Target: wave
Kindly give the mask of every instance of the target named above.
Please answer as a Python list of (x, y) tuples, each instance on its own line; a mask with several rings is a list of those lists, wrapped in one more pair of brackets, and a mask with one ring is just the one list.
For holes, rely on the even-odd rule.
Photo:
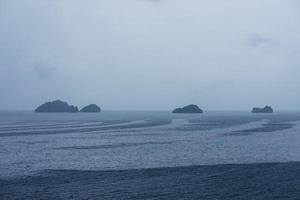
[(15, 131), (1, 132), (0, 133), (0, 137), (18, 136), (35, 135), (41, 135), (56, 134), (77, 133), (92, 133), (101, 131), (116, 130), (127, 129), (144, 128), (163, 125), (170, 124), (172, 120), (146, 120), (144, 121), (142, 120), (138, 122), (137, 121), (126, 123), (120, 125), (92, 126), (82, 126), (76, 127), (62, 128), (44, 129), (46, 130), (41, 129), (35, 130), (27, 130), (27, 129)]
[(234, 131), (230, 133), (226, 133), (225, 135), (230, 136), (241, 136), (250, 135), (254, 133), (266, 133), (271, 132), (280, 131), (288, 129), (290, 129), (296, 126), (298, 124), (292, 123), (282, 123), (270, 122), (269, 120), (269, 122), (262, 125), (262, 127), (259, 127), (247, 129), (242, 130)]
[(300, 162), (290, 162), (286, 163), (270, 163), (248, 164), (235, 164), (204, 166), (172, 167), (166, 168), (103, 171), (71, 170), (46, 170), (32, 176), (9, 179), (0, 179), (0, 195), (1, 199), (62, 199), (66, 200), (71, 199), (99, 199), (103, 200), (122, 199), (127, 200), (131, 199), (142, 200), (168, 199), (177, 200), (187, 199), (185, 200), (201, 199), (205, 200), (218, 199), (243, 200), (246, 199), (300, 199)]
[(141, 142), (139, 143), (123, 143), (107, 145), (100, 145), (84, 146), (80, 146), (62, 147), (55, 148), (53, 149), (64, 150), (83, 150), (100, 149), (106, 149), (121, 148), (132, 147), (148, 145), (158, 145), (171, 144), (174, 142)]
[(25, 131), (23, 130), (29, 131), (50, 130), (72, 128), (79, 128), (90, 127), (94, 127), (111, 126), (112, 125), (129, 123), (132, 121), (125, 120), (121, 120), (123, 121), (117, 120), (119, 121), (114, 121), (94, 122), (79, 122), (59, 123), (58, 124), (54, 123), (47, 124), (27, 125), (12, 126), (6, 127), (0, 127), (0, 133), (10, 132), (13, 131), (17, 132), (20, 131)]

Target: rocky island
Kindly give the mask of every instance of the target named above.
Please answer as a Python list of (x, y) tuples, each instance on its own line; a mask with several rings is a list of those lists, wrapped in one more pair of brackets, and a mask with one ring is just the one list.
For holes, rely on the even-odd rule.
[(48, 102), (47, 102), (38, 107), (35, 111), (35, 112), (42, 113), (74, 113), (79, 112), (78, 108), (65, 102), (58, 100), (54, 100), (56, 101)]
[(258, 108), (256, 107), (252, 109), (252, 113), (273, 113), (273, 111), (272, 107), (268, 106), (263, 107), (265, 108)]
[(80, 112), (101, 112), (101, 108), (95, 104), (91, 104), (81, 109)]
[(181, 108), (176, 108), (174, 111), (173, 109), (173, 113), (203, 113), (203, 110), (198, 107), (197, 105), (192, 104)]

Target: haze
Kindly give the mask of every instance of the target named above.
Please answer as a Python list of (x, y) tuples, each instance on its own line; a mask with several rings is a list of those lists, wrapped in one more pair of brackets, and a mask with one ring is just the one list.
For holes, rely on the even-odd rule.
[(250, 0), (246, 1), (234, 0), (213, 0), (209, 1), (199, 0), (48, 0), (0, 0), (0, 110), (31, 110), (48, 100), (62, 99), (80, 107), (90, 103), (96, 103), (106, 110), (168, 110), (191, 103), (197, 104), (205, 110), (249, 110), (254, 106), (272, 105), (276, 110), (300, 110), (300, 5), (297, 0)]

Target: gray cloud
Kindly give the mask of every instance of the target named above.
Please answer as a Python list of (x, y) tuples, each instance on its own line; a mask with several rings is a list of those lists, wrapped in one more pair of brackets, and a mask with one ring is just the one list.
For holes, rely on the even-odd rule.
[(154, 3), (162, 2), (164, 0), (148, 0)]
[(280, 46), (278, 42), (266, 36), (265, 36), (258, 34), (253, 34), (247, 39), (247, 43), (252, 47), (263, 47), (263, 46), (272, 48), (276, 48)]
[[(107, 109), (116, 110), (120, 109), (165, 110), (187, 103), (198, 103), (207, 110), (230, 109), (248, 109), (256, 104), (272, 104), (277, 109), (289, 109), (300, 108), (300, 90), (295, 86), (300, 85), (299, 75), (300, 73), (298, 57), (300, 44), (299, 8), (295, 7), (294, 0), (264, 0), (242, 1), (238, 0), (222, 1), (189, 0), (188, 2), (181, 0), (116, 0), (104, 1), (92, 0), (86, 1), (78, 0), (50, 1), (30, 0), (26, 1), (12, 0), (0, 0), (0, 89), (3, 94), (0, 99), (0, 109), (31, 109), (43, 101), (59, 98), (80, 106), (94, 102)], [(21, 96), (27, 101), (20, 101)]]
[[(144, 1), (155, 3), (158, 3), (163, 1), (165, 0), (142, 0)], [(140, 1), (141, 1), (141, 0), (137, 0)]]
[(39, 78), (44, 79), (50, 79), (53, 75), (56, 69), (55, 67), (47, 66), (40, 65), (36, 65), (35, 67), (34, 65), (34, 69)]

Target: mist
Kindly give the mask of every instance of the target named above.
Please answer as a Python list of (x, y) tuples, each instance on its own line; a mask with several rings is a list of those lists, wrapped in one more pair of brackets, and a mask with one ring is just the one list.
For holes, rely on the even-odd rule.
[(300, 110), (300, 62), (299, 58), (300, 48), (300, 4), (295, 0), (257, 0), (247, 1), (231, 0), (227, 1), (181, 0), (89, 0), (85, 1), (73, 0), (28, 0), (24, 1), (14, 0), (0, 0), (0, 92), (0, 110), (32, 110), (38, 105), (49, 100), (61, 99), (80, 107), (95, 102), (105, 110), (169, 110), (175, 107), (192, 103), (197, 104), (205, 110), (249, 110), (254, 106), (272, 105), (276, 110)]

